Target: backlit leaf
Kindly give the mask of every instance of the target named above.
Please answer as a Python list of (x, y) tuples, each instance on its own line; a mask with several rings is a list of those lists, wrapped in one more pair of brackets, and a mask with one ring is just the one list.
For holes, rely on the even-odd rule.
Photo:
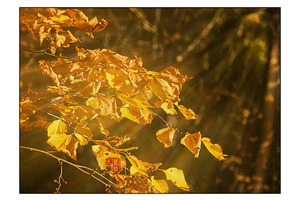
[(121, 116), (129, 119), (132, 121), (136, 122), (136, 123), (144, 125), (149, 124), (151, 123), (153, 118), (152, 116), (152, 112), (146, 108), (140, 108), (132, 106), (127, 104), (128, 105), (124, 105), (126, 106), (121, 107), (120, 111), (122, 114)]
[(163, 79), (159, 78), (152, 77), (148, 83), (147, 85), (148, 85), (155, 95), (161, 99), (163, 101), (165, 101), (167, 99), (178, 101), (179, 99), (178, 95), (179, 95), (178, 89), (176, 85), (172, 85), (167, 81)]
[(121, 137), (115, 136), (109, 137), (102, 139), (110, 143), (111, 146), (116, 147), (117, 147), (130, 140), (130, 138), (125, 135), (126, 136)]
[(130, 138), (125, 135), (126, 136), (121, 137), (115, 136), (107, 137), (101, 140), (95, 140), (96, 143), (107, 147), (109, 148), (113, 148), (117, 147), (130, 140)]
[(47, 142), (50, 146), (51, 146), (56, 150), (60, 152), (64, 152), (65, 153), (76, 161), (77, 157), (76, 150), (78, 146), (78, 141), (71, 135), (67, 135), (63, 133), (64, 134), (57, 134), (51, 135)]
[(77, 133), (74, 133), (74, 134), (78, 140), (80, 145), (83, 146), (87, 145), (88, 144), (88, 140), (82, 135)]
[(88, 127), (83, 127), (79, 125), (75, 125), (77, 126), (74, 128), (77, 132), (78, 133), (87, 138), (91, 138), (93, 137), (92, 130)]
[(67, 131), (67, 126), (63, 121), (59, 120), (56, 120), (54, 121), (49, 125), (47, 133), (49, 138), (50, 137), (53, 135), (65, 134)]
[(151, 183), (152, 185), (155, 189), (156, 190), (160, 193), (168, 193), (169, 189), (167, 182), (164, 180), (158, 180), (154, 179), (154, 176), (151, 176)]
[(178, 113), (177, 112), (174, 107), (173, 104), (173, 102), (171, 100), (167, 99), (167, 100), (163, 102), (155, 103), (155, 105), (159, 108), (161, 108), (168, 114), (174, 115)]
[(219, 160), (219, 161), (227, 159), (225, 157), (229, 155), (223, 154), (223, 152), (221, 146), (218, 144), (213, 144), (211, 143), (209, 138), (205, 137), (203, 137), (202, 140), (203, 143), (207, 149), (213, 156)]
[(176, 105), (179, 110), (184, 116), (187, 120), (191, 120), (196, 119), (198, 118), (198, 114), (195, 114), (193, 110), (192, 109), (188, 109), (186, 108), (182, 105), (178, 105), (178, 102), (173, 103)]
[(171, 127), (168, 127), (166, 128), (161, 129), (156, 132), (157, 139), (164, 144), (165, 148), (171, 147), (172, 143), (176, 129), (175, 129)]
[(119, 99), (123, 102), (124, 105), (127, 104), (140, 108), (141, 108), (154, 107), (152, 106), (146, 101), (141, 101), (137, 99), (129, 97), (129, 96), (123, 94), (119, 94), (117, 95)]
[(180, 143), (184, 145), (196, 156), (194, 157), (198, 158), (201, 146), (201, 133), (199, 132), (197, 132), (192, 134), (186, 133), (186, 135), (181, 139)]
[(189, 187), (186, 182), (183, 171), (174, 167), (170, 168), (166, 170), (163, 170), (166, 176), (166, 179), (169, 180), (178, 187), (183, 190), (188, 191), (189, 191)]
[(143, 175), (148, 176), (148, 174), (146, 172), (146, 168), (142, 161), (136, 158), (135, 156), (131, 155), (129, 156), (127, 156), (127, 158), (130, 162), (132, 166), (130, 168), (130, 174), (135, 176), (139, 175)]
[(115, 118), (119, 117), (116, 108), (116, 100), (115, 98), (110, 96), (106, 96), (102, 94), (100, 94), (96, 97), (92, 97), (90, 98), (86, 101), (86, 105), (91, 107), (95, 109), (98, 114), (109, 117), (114, 118)]

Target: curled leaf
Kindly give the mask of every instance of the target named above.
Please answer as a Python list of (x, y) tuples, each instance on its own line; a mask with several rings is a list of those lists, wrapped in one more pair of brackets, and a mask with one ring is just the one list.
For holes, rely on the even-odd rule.
[(89, 139), (93, 137), (92, 130), (88, 127), (83, 127), (79, 125), (76, 125), (75, 129), (77, 133), (82, 135), (83, 137), (88, 138), (89, 138)]
[(184, 116), (187, 120), (197, 119), (198, 118), (198, 114), (195, 114), (193, 110), (192, 109), (188, 109), (186, 108), (182, 105), (178, 105), (178, 102), (173, 103), (176, 105), (179, 110)]
[(130, 169), (130, 171), (131, 175), (135, 175), (135, 176), (139, 175), (143, 175), (148, 176), (148, 171), (155, 170), (157, 170), (158, 167), (162, 165), (162, 163), (154, 163), (154, 164), (146, 162), (140, 160), (136, 157), (132, 155), (128, 155), (127, 158), (130, 162), (132, 165)]
[(87, 145), (88, 144), (88, 140), (83, 136), (81, 134), (75, 133), (74, 134), (75, 136), (78, 140), (80, 145), (83, 146)]
[(48, 139), (47, 143), (51, 146), (56, 150), (60, 152), (64, 152), (65, 153), (72, 158), (72, 159), (77, 160), (77, 157), (76, 150), (78, 146), (78, 140), (77, 140), (72, 136), (74, 135), (58, 134), (54, 134)]
[(56, 120), (54, 121), (49, 125), (47, 133), (49, 138), (50, 137), (53, 135), (56, 135), (63, 134), (67, 132), (67, 126), (63, 121), (59, 120)]
[(145, 108), (140, 108), (132, 106), (127, 104), (122, 107), (121, 106), (120, 112), (123, 114), (120, 116), (127, 118), (132, 121), (136, 122), (136, 123), (144, 125), (149, 124), (152, 122), (153, 116), (152, 118), (152, 113), (149, 109)]
[(171, 146), (172, 145), (172, 141), (174, 137), (174, 135), (175, 131), (177, 130), (171, 127), (168, 127), (166, 128), (161, 129), (156, 132), (157, 139), (164, 144), (165, 148), (167, 148)]
[(166, 101), (158, 103), (155, 103), (155, 104), (158, 108), (162, 108), (167, 114), (176, 115), (177, 113), (178, 112), (174, 109), (173, 102), (171, 100), (167, 99)]
[(97, 97), (93, 97), (89, 98), (86, 102), (86, 105), (91, 107), (95, 109), (97, 113), (98, 113), (101, 115), (113, 118), (119, 117), (116, 109), (116, 100), (114, 97), (108, 96), (101, 94), (100, 93)]
[(178, 187), (183, 190), (188, 191), (189, 191), (189, 186), (187, 184), (182, 170), (178, 169), (174, 167), (170, 168), (166, 170), (163, 170), (166, 176), (166, 179), (169, 180)]
[(211, 143), (209, 138), (205, 137), (204, 138), (203, 136), (202, 141), (207, 149), (213, 156), (219, 160), (219, 161), (227, 159), (225, 157), (229, 155), (223, 154), (223, 152), (221, 146), (218, 144), (213, 144)]
[(196, 158), (198, 158), (201, 146), (201, 133), (199, 132), (197, 132), (192, 134), (186, 133), (186, 135), (181, 139), (180, 143), (184, 145), (194, 154)]
[(136, 158), (135, 156), (131, 155), (129, 156), (127, 156), (127, 158), (130, 162), (133, 165), (130, 168), (130, 174), (133, 175), (143, 175), (148, 176), (148, 174), (146, 172), (146, 168), (142, 161)]

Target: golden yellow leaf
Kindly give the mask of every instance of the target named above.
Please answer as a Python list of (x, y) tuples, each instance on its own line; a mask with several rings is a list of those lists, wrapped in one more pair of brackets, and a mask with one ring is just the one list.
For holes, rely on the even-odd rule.
[(61, 113), (64, 117), (65, 116), (71, 113), (72, 113), (73, 109), (68, 107), (69, 106), (66, 106), (62, 104), (51, 104), (50, 106)]
[(166, 128), (161, 129), (156, 132), (157, 139), (164, 144), (165, 148), (167, 148), (171, 146), (172, 145), (172, 141), (174, 137), (174, 135), (175, 131), (177, 130), (171, 127), (168, 127)]
[(93, 152), (97, 159), (98, 163), (99, 167), (100, 165), (101, 170), (105, 170), (111, 171), (115, 173), (118, 173), (123, 170), (126, 166), (126, 161), (121, 154), (112, 152), (108, 150), (108, 148), (102, 145), (93, 145), (92, 148)]
[(89, 98), (86, 102), (86, 105), (91, 107), (94, 108), (97, 113), (104, 116), (112, 118), (117, 118), (119, 117), (117, 111), (116, 103), (116, 99), (114, 97), (108, 96), (101, 94), (100, 93), (97, 97), (93, 97)]
[(75, 117), (76, 121), (81, 123), (90, 118), (94, 115), (93, 111), (90, 107), (82, 105), (78, 105), (74, 106), (69, 106), (69, 108), (73, 110), (72, 112), (72, 116)]
[(147, 85), (148, 85), (155, 95), (163, 101), (164, 101), (167, 99), (173, 100), (174, 101), (178, 101), (179, 99), (178, 94), (179, 96), (179, 87), (178, 89), (177, 85), (172, 85), (167, 81), (163, 79), (154, 77), (152, 77), (148, 83)]
[(181, 139), (180, 143), (184, 145), (196, 156), (194, 157), (198, 158), (201, 146), (201, 133), (199, 132), (197, 132), (192, 134), (186, 133), (186, 135)]
[(20, 102), (20, 112), (25, 114), (32, 115), (30, 114), (35, 114), (36, 111), (39, 107), (37, 105), (33, 104), (32, 100), (28, 97), (24, 98), (23, 96)]
[(138, 88), (138, 87), (134, 82), (130, 80), (128, 73), (126, 73), (122, 70), (121, 69), (107, 68), (105, 71), (106, 78), (108, 82), (108, 84), (111, 88), (115, 88), (116, 90), (125, 94), (130, 94), (135, 93)]
[(88, 144), (88, 140), (83, 136), (81, 134), (75, 133), (74, 134), (78, 140), (80, 145), (83, 146), (84, 146)]
[(64, 86), (48, 86), (47, 89), (47, 91), (55, 93), (58, 93), (60, 95), (64, 95), (70, 92), (71, 90), (72, 92), (72, 88), (71, 88)]
[(60, 152), (64, 152), (65, 153), (72, 158), (72, 159), (77, 160), (77, 157), (76, 150), (78, 146), (78, 141), (73, 137), (73, 133), (72, 135), (67, 135), (63, 133), (59, 134), (57, 134), (51, 135), (47, 142), (50, 146), (51, 146), (56, 150)]
[(192, 109), (188, 109), (186, 108), (182, 105), (178, 105), (178, 102), (173, 103), (176, 105), (179, 110), (184, 116), (187, 120), (197, 119), (198, 118), (198, 114), (195, 114), (193, 110)]
[(126, 135), (122, 137), (115, 136), (109, 137), (104, 138), (103, 140), (107, 141), (112, 147), (116, 147), (121, 145), (126, 142), (130, 140), (130, 138)]
[(146, 168), (143, 162), (135, 157), (136, 156), (130, 155), (128, 156), (127, 157), (127, 158), (130, 162), (132, 165), (130, 168), (130, 174), (135, 176), (142, 175), (148, 176), (148, 174), (146, 172)]
[(189, 187), (186, 182), (183, 171), (174, 167), (170, 168), (166, 170), (163, 170), (166, 176), (166, 179), (169, 180), (178, 187), (183, 190), (188, 191), (189, 191)]
[(79, 125), (75, 125), (77, 126), (74, 128), (78, 134), (80, 134), (86, 138), (90, 138), (89, 139), (93, 137), (92, 130), (88, 127), (83, 127)]
[(71, 18), (65, 15), (57, 15), (49, 18), (54, 22), (59, 23), (64, 23), (68, 24), (71, 23)]
[(146, 108), (140, 108), (132, 106), (127, 104), (122, 107), (121, 106), (120, 112), (123, 114), (120, 116), (127, 118), (132, 121), (136, 122), (136, 123), (144, 125), (149, 124), (151, 123), (153, 118), (152, 116), (152, 112)]
[(154, 179), (154, 176), (151, 176), (151, 183), (152, 185), (155, 189), (156, 190), (160, 193), (168, 193), (169, 189), (167, 182), (164, 180), (158, 180)]
[(63, 134), (67, 132), (67, 126), (63, 121), (59, 120), (56, 120), (54, 121), (49, 125), (47, 133), (49, 138), (50, 137), (53, 135), (56, 135)]
[(180, 86), (181, 89), (181, 85), (185, 83), (186, 81), (187, 80), (192, 79), (184, 75), (180, 74), (179, 70), (178, 69), (171, 66), (166, 68), (160, 72), (160, 77), (168, 81), (169, 82), (171, 82)]
[(218, 144), (213, 144), (211, 143), (209, 138), (204, 137), (203, 136), (202, 141), (207, 149), (213, 156), (219, 160), (219, 161), (227, 159), (225, 157), (229, 155), (223, 154), (223, 152), (221, 146)]
[(168, 114), (174, 115), (178, 113), (177, 112), (174, 108), (173, 103), (171, 100), (167, 99), (167, 100), (163, 102), (155, 103), (155, 105), (159, 108), (161, 108)]
[(57, 86), (61, 85), (60, 84), (60, 80), (59, 82), (58, 76), (53, 70), (46, 62), (47, 61), (41, 60), (39, 62), (40, 67), (42, 70), (42, 74), (49, 76), (54, 84)]
[(146, 101), (141, 101), (139, 100), (128, 96), (120, 93), (120, 94), (117, 95), (118, 97), (123, 103), (125, 106), (125, 104), (129, 104), (135, 107), (141, 108), (154, 107), (152, 106)]

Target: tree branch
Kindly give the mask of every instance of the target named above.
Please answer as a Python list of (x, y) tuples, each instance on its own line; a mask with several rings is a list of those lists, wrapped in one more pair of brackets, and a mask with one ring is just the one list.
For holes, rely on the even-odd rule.
[[(74, 167), (80, 171), (90, 176), (103, 184), (108, 187), (112, 186), (110, 185), (111, 184), (116, 185), (116, 184), (111, 181), (99, 173), (92, 169), (85, 166), (83, 166), (75, 164), (63, 159), (53, 155), (50, 153), (42, 150), (29, 147), (24, 146), (20, 146), (21, 149), (27, 149), (27, 150), (39, 152), (47, 155), (59, 161), (59, 162), (63, 162), (70, 165)], [(109, 184), (106, 183), (98, 178), (92, 174), (82, 169), (82, 168), (87, 169), (95, 173), (101, 177), (102, 178), (108, 181), (110, 184)]]

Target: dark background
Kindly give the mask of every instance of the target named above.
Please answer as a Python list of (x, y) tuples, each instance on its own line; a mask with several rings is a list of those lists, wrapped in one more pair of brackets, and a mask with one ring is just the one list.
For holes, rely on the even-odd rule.
[[(85, 33), (75, 30), (70, 32), (81, 39), (81, 43), (72, 44), (69, 48), (59, 48), (57, 53), (67, 56), (75, 55), (75, 46), (91, 49), (106, 48), (132, 58), (137, 55), (142, 58), (144, 68), (153, 71), (159, 71), (169, 66), (179, 67), (180, 72), (193, 78), (184, 85), (180, 96), (183, 105), (194, 110), (199, 116), (197, 120), (186, 121), (182, 115), (170, 116), (162, 112), (160, 114), (170, 123), (183, 132), (193, 133), (199, 131), (202, 135), (211, 138), (212, 142), (220, 144), (224, 152), (229, 155), (226, 161), (219, 162), (203, 147), (198, 158), (194, 158), (193, 154), (180, 143), (181, 136), (175, 137), (174, 145), (167, 149), (157, 140), (155, 134), (157, 130), (166, 126), (159, 118), (155, 118), (151, 124), (146, 126), (138, 125), (125, 119), (118, 123), (109, 123), (107, 129), (114, 135), (128, 135), (132, 139), (122, 147), (138, 146), (140, 148), (132, 153), (142, 160), (153, 163), (162, 162), (162, 168), (175, 167), (183, 170), (192, 193), (280, 193), (280, 8), (144, 8), (136, 10), (125, 8), (80, 8), (91, 19), (95, 16), (106, 19), (109, 24), (103, 31), (94, 34), (94, 39), (89, 38)], [(20, 193), (54, 193), (57, 186), (53, 181), (60, 175), (60, 165), (56, 160), (45, 155), (20, 149)], [(46, 90), (48, 85), (52, 85), (51, 80), (39, 72), (38, 59), (52, 59), (45, 55), (31, 53), (22, 49), (40, 50), (39, 42), (35, 40), (25, 26), (20, 25), (20, 96), (26, 96), (28, 87), (41, 92)], [(63, 177), (69, 184), (61, 186), (61, 193), (100, 193), (105, 192), (102, 184), (73, 167), (63, 164)], [(20, 145), (51, 151), (53, 150), (47, 143), (47, 132), (38, 128), (30, 132), (20, 133)], [(78, 164), (94, 168), (98, 165), (90, 147), (78, 147)], [(171, 193), (184, 192), (168, 181)], [(56, 153), (55, 155), (68, 159), (64, 154)]]

